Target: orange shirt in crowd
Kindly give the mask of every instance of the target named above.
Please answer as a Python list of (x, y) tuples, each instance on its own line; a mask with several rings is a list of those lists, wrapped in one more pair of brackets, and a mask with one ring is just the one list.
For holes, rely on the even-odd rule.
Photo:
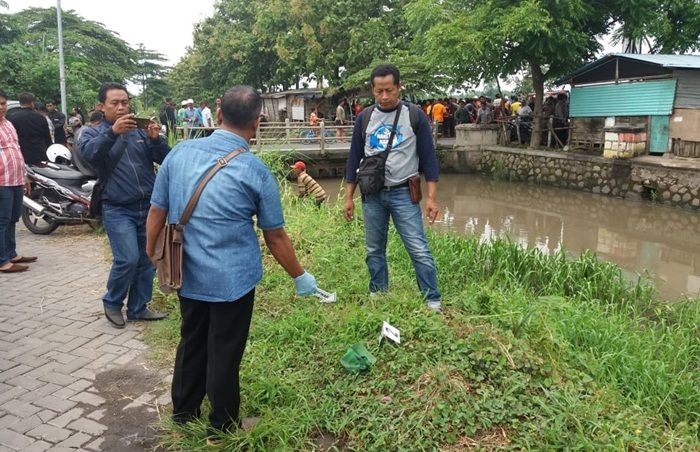
[(436, 103), (433, 105), (432, 112), (432, 116), (434, 121), (440, 123), (444, 122), (444, 117), (446, 109), (444, 105), (441, 103)]

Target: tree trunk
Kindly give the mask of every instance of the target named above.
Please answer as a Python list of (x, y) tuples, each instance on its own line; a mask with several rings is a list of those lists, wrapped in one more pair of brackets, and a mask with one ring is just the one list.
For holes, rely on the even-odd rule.
[(497, 86), (498, 93), (501, 98), (503, 98), (502, 90), (501, 89), (500, 82), (498, 76), (496, 76), (495, 79)]
[(531, 62), (530, 67), (535, 95), (535, 105), (533, 109), (533, 129), (530, 143), (530, 147), (539, 147), (541, 142), (541, 133), (543, 126), (543, 115), (544, 89), (544, 75), (539, 65)]

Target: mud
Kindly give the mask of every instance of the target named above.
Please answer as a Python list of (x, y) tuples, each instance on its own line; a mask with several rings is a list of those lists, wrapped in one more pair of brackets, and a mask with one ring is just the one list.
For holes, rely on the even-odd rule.
[(163, 381), (163, 374), (150, 365), (144, 356), (124, 366), (102, 372), (96, 376), (94, 386), (106, 402), (102, 407), (105, 411), (104, 416), (99, 422), (108, 428), (103, 434), (102, 450), (115, 452), (163, 450), (158, 447), (158, 423), (164, 409), (157, 401), (168, 393), (168, 387)]

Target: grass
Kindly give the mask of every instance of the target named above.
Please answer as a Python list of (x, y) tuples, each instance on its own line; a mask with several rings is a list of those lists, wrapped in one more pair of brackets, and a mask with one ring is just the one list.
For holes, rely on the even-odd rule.
[[(321, 287), (338, 293), (338, 303), (325, 306), (310, 298), (295, 298), (292, 282), (264, 248), (265, 276), (258, 287), (253, 324), (241, 372), (242, 414), (263, 418), (252, 431), (226, 434), (224, 450), (309, 450), (325, 448), (355, 450), (575, 449), (644, 450), (700, 450), (700, 304), (696, 299), (657, 304), (655, 290), (643, 281), (630, 287), (618, 267), (585, 253), (572, 261), (562, 252), (553, 258), (504, 240), (491, 243), (428, 232), (437, 265), (446, 313), (442, 317), (427, 312), (418, 295), (411, 263), (394, 230), (388, 245), (392, 289), (386, 296), (368, 298), (361, 217), (350, 223), (343, 221), (340, 204), (320, 209), (286, 191), (283, 196), (288, 230), (303, 266), (315, 275)], [(154, 360), (171, 367), (178, 336), (177, 300), (170, 296), (160, 301), (174, 312), (169, 320), (149, 327), (148, 338)], [(183, 428), (166, 423), (162, 443), (173, 450), (205, 450), (206, 420)], [(368, 374), (348, 375), (338, 361), (349, 345), (363, 341), (378, 361)], [(377, 344), (383, 319), (401, 329), (402, 345)], [(277, 155), (265, 153), (271, 166), (282, 171), (284, 163)]]

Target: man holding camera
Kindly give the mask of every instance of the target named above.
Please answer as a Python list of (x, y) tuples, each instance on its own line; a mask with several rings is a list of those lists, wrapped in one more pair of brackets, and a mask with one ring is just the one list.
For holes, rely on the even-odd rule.
[(149, 310), (146, 305), (151, 300), (154, 269), (146, 253), (146, 221), (155, 178), (153, 163), (161, 163), (170, 150), (169, 145), (159, 136), (160, 126), (154, 122), (139, 120), (131, 113), (129, 96), (125, 87), (117, 83), (103, 84), (98, 92), (99, 108), (104, 114), (104, 121), (95, 127), (87, 129), (81, 136), (78, 152), (98, 170), (99, 179), (105, 184), (102, 194), (102, 221), (112, 249), (113, 261), (103, 301), (106, 318), (115, 328), (125, 328), (125, 322), (122, 312), (123, 302), (127, 297), (127, 320), (160, 320), (166, 315)]

